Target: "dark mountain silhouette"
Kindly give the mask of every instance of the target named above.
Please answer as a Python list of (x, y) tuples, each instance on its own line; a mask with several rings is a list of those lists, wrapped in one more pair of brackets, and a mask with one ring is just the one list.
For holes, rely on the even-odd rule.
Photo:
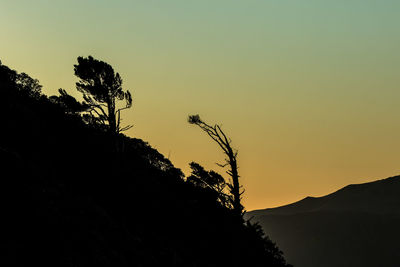
[(349, 185), (333, 193), (323, 197), (309, 197), (289, 205), (268, 209), (251, 211), (246, 214), (247, 218), (260, 223), (264, 230), (277, 244), (284, 252), (287, 260), (297, 267), (328, 267), (361, 266), (366, 267), (393, 266), (400, 266), (399, 242), (400, 238), (400, 176), (396, 176), (385, 179), (362, 184)]
[(42, 94), (37, 80), (19, 74), (0, 63), (0, 209), (2, 226), (0, 230), (0, 266), (277, 266), (288, 266), (278, 248), (266, 237), (262, 237), (262, 231), (257, 225), (247, 224), (230, 209), (222, 205), (215, 191), (200, 187), (188, 182), (181, 171), (173, 166), (170, 161), (144, 141), (122, 135), (111, 134), (100, 127), (94, 127), (84, 121), (79, 113), (65, 107), (66, 102), (78, 104), (66, 92), (59, 97), (48, 97)]

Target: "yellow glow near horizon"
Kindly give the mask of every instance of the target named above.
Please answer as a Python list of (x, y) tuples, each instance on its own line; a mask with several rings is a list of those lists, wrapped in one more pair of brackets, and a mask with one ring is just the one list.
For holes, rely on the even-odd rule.
[(397, 51), (400, 43), (400, 2), (363, 0), (326, 2), (313, 0), (297, 1), (226, 1), (100, 1), (18, 1), (4, 0), (0, 5), (0, 58), (4, 64), (40, 80), (46, 94), (53, 95), (61, 87), (77, 97), (73, 67), (77, 57), (91, 55), (112, 65), (122, 76), (125, 88), (133, 92), (134, 102), (133, 108), (123, 114), (124, 122), (135, 125), (127, 135), (144, 139), (166, 156), (179, 168), (188, 173), (188, 162), (195, 161), (208, 168), (224, 173), (214, 162), (223, 162), (223, 153), (201, 130), (187, 123), (188, 114), (199, 114), (208, 123), (221, 123), (238, 151), (241, 180), (245, 189), (244, 204), (247, 210), (277, 206), (298, 200), (308, 195), (319, 196), (329, 193), (351, 183), (364, 182), (399, 174), (398, 154), (400, 130), (398, 101), (400, 97), (400, 55)]

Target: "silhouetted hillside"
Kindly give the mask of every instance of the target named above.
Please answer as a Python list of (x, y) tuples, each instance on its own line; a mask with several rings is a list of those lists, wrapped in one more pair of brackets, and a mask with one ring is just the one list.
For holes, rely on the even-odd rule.
[(119, 135), (115, 136), (84, 122), (79, 114), (71, 112), (57, 102), (41, 94), (38, 82), (27, 78), (0, 64), (0, 111), (1, 213), (3, 226), (0, 230), (0, 266), (287, 266), (279, 250), (269, 239), (261, 237), (261, 231), (256, 226), (247, 224), (219, 202), (215, 192), (189, 184), (181, 171), (173, 166), (170, 161), (142, 140)]
[(263, 228), (284, 252), (288, 261), (299, 267), (313, 267), (322, 266), (326, 267), (361, 266), (400, 266), (400, 256), (398, 252), (400, 236), (400, 175), (368, 183), (347, 186), (327, 196), (315, 198), (309, 197), (289, 205), (276, 208), (252, 211), (246, 214), (247, 219), (254, 216), (252, 220), (260, 223)]

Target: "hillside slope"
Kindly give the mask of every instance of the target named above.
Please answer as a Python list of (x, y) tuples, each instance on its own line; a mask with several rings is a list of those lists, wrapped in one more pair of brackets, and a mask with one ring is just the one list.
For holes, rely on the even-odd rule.
[(256, 226), (247, 225), (230, 210), (218, 202), (215, 192), (194, 186), (186, 181), (181, 171), (173, 166), (171, 162), (144, 141), (121, 135), (111, 135), (95, 126), (84, 123), (80, 114), (73, 114), (38, 91), (33, 94), (29, 83), (21, 86), (16, 79), (19, 74), (0, 63), (0, 171), (1, 177), (0, 208), (3, 226), (0, 230), (0, 266), (207, 266), (272, 266), (281, 267), (288, 266), (276, 246), (267, 239), (262, 237)]
[(246, 217), (260, 223), (265, 231), (278, 245), (284, 252), (289, 262), (299, 267), (318, 267), (369, 266), (373, 267), (384, 266), (400, 266), (400, 256), (398, 252), (400, 236), (400, 176), (396, 176), (385, 179), (363, 184), (349, 185), (327, 196), (315, 198), (309, 197), (289, 205), (270, 209), (252, 211), (247, 213)]

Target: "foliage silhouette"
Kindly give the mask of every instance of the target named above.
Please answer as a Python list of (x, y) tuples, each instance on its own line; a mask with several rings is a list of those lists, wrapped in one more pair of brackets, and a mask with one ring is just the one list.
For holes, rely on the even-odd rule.
[(18, 86), (19, 90), (27, 92), (31, 97), (35, 98), (39, 98), (41, 94), (42, 85), (40, 85), (38, 80), (36, 79), (31, 78), (28, 74), (24, 73), (20, 73), (22, 74), (17, 74), (16, 79), (16, 83)]
[[(78, 57), (78, 64), (73, 66), (75, 74), (80, 80), (76, 84), (76, 89), (83, 94), (84, 104), (90, 107), (88, 111), (93, 119), (91, 120), (103, 125), (107, 125), (109, 132), (113, 134), (127, 130), (133, 126), (129, 125), (121, 128), (121, 118), (120, 114), (122, 110), (128, 109), (132, 107), (132, 97), (129, 91), (123, 91), (122, 86), (122, 79), (118, 73), (115, 73), (111, 65), (103, 61), (97, 60), (90, 56), (86, 57), (88, 58)], [(125, 105), (119, 109), (117, 106), (117, 101), (121, 101), (125, 99)]]
[(82, 103), (78, 101), (72, 96), (67, 93), (64, 89), (60, 88), (58, 91), (60, 95), (58, 96), (53, 96), (49, 97), (49, 100), (59, 105), (69, 114), (79, 114), (87, 111), (91, 108), (86, 103)]
[(187, 178), (187, 182), (199, 187), (210, 190), (216, 193), (216, 199), (224, 206), (231, 209), (232, 207), (232, 200), (230, 196), (224, 192), (226, 185), (225, 179), (219, 174), (214, 171), (206, 171), (202, 166), (195, 162), (192, 162), (189, 164), (192, 170), (191, 175)]
[(0, 85), (2, 89), (8, 89), (13, 86), (13, 90), (17, 91), (22, 94), (38, 99), (41, 95), (41, 91), (42, 87), (37, 79), (32, 78), (27, 74), (23, 72), (22, 73), (18, 73), (14, 70), (9, 69), (7, 66), (3, 65), (0, 60), (0, 70), (1, 74), (0, 79)]
[(3, 226), (0, 230), (0, 265), (5, 266), (169, 266), (287, 266), (279, 250), (268, 249), (277, 247), (271, 242), (266, 240), (251, 227), (238, 220), (233, 211), (223, 206), (210, 191), (186, 181), (182, 172), (173, 166), (170, 161), (144, 141), (119, 134), (115, 136), (127, 147), (122, 151), (115, 151), (109, 140), (109, 134), (83, 121), (79, 113), (73, 112), (59, 97), (69, 99), (64, 91), (57, 97), (34, 97), (25, 90), (21, 91), (16, 79), (17, 72), (0, 64), (0, 117), (4, 131), (0, 131), (0, 159), (2, 170), (0, 193)]
[(243, 207), (241, 203), (241, 196), (243, 192), (239, 183), (239, 178), (237, 162), (237, 157), (238, 151), (232, 148), (231, 143), (231, 139), (228, 138), (222, 130), (220, 125), (216, 124), (213, 126), (210, 125), (201, 120), (199, 115), (191, 115), (188, 117), (188, 121), (190, 124), (194, 124), (198, 126), (212, 138), (220, 147), (223, 151), (226, 156), (224, 164), (217, 164), (221, 167), (225, 167), (229, 165), (230, 169), (226, 172), (231, 178), (232, 182), (228, 184), (232, 198), (232, 204), (233, 208), (237, 215), (242, 216), (243, 214)]

